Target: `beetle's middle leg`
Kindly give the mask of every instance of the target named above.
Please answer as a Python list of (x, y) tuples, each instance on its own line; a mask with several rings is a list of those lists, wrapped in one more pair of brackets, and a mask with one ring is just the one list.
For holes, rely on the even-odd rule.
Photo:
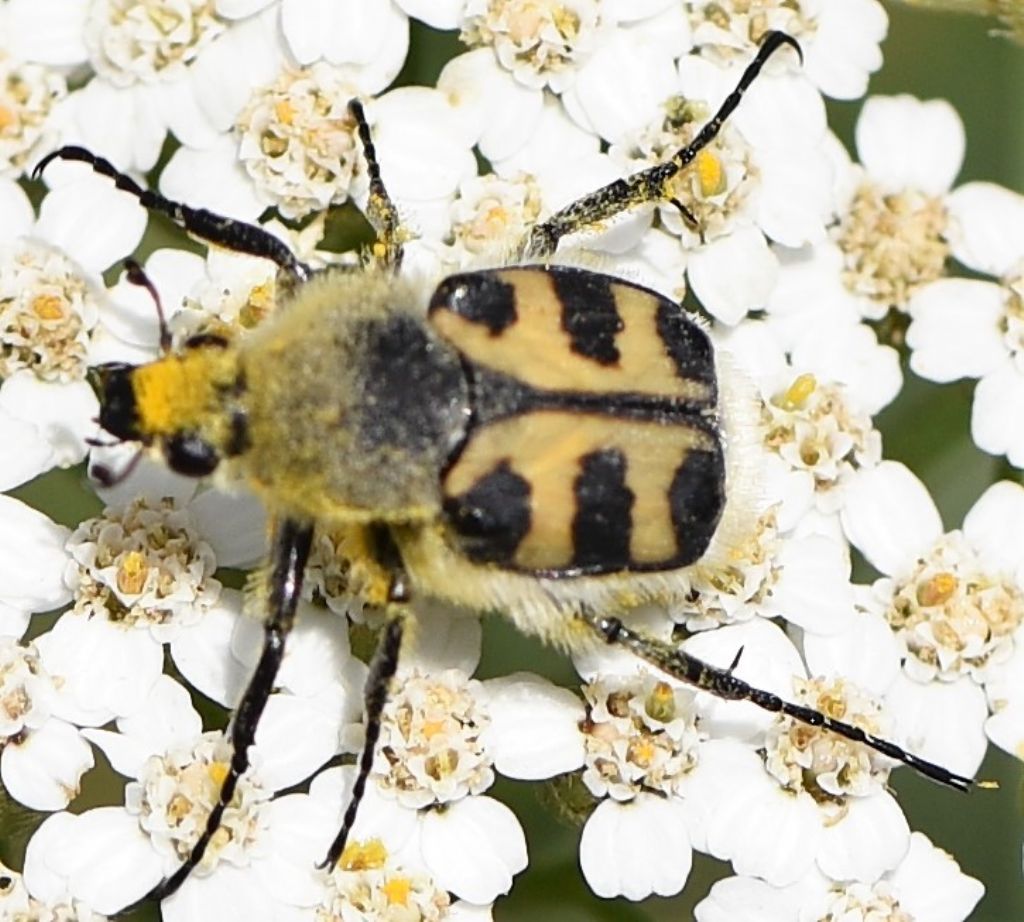
[(367, 217), (377, 236), (372, 251), (376, 261), (397, 272), (402, 262), (405, 232), (401, 225), (397, 209), (383, 182), (371, 131), (361, 101), (352, 98), (348, 104), (349, 112), (356, 121), (357, 131), (366, 161), (369, 178), (369, 194), (367, 206)]
[(696, 158), (697, 154), (715, 139), (726, 121), (739, 104), (744, 93), (754, 81), (771, 55), (783, 45), (792, 47), (801, 54), (797, 41), (783, 32), (773, 31), (766, 34), (756, 56), (743, 73), (736, 87), (725, 99), (715, 114), (688, 145), (680, 149), (667, 161), (613, 182), (568, 205), (543, 222), (534, 226), (521, 246), (521, 256), (526, 259), (542, 259), (553, 254), (562, 237), (597, 226), (609, 219), (643, 204), (672, 201), (690, 221), (693, 217), (669, 192), (671, 181)]

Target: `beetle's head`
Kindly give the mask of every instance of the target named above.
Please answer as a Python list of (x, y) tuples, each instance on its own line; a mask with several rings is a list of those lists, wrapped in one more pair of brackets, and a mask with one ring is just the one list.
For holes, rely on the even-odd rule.
[[(90, 369), (89, 380), (99, 402), (99, 426), (119, 442), (137, 442), (143, 447), (154, 445), (159, 447), (169, 467), (178, 474), (195, 477), (206, 476), (215, 470), (223, 456), (236, 452), (238, 413), (230, 406), (237, 389), (232, 355), (222, 337), (198, 336), (187, 342), (180, 352), (170, 353), (152, 362), (140, 365), (116, 362), (101, 364)], [(117, 474), (113, 482), (124, 478)]]

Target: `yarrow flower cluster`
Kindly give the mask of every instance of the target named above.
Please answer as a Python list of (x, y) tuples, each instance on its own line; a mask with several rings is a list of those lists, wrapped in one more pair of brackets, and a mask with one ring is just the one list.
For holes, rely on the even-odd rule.
[[(676, 156), (727, 98), (769, 30), (785, 30), (803, 49), (775, 53), (718, 134), (653, 202), (564, 239), (553, 260), (620, 277), (683, 303), (714, 341), (728, 443), (728, 508), (705, 557), (673, 577), (672, 605), (622, 595), (625, 625), (774, 695), (973, 778), (990, 746), (1024, 760), (1024, 488), (1010, 475), (977, 491), (962, 522), (944, 520), (920, 477), (887, 455), (878, 415), (902, 405), (905, 371), (935, 382), (976, 379), (969, 433), (979, 450), (1024, 465), (1024, 195), (987, 182), (957, 183), (967, 144), (958, 114), (943, 100), (874, 96), (862, 101), (851, 155), (828, 127), (825, 99), (860, 100), (881, 63), (888, 18), (878, 0), (384, 0), (359, 5), (310, 0), (0, 0), (0, 487), (24, 497), (0, 496), (0, 824), (17, 809), (47, 815), (0, 865), (0, 917), (99, 921), (139, 902), (189, 858), (213, 809), (224, 813), (195, 871), (159, 904), (162, 919), (485, 920), (542, 847), (505, 801), (506, 779), (543, 784), (549, 806), (579, 826), (579, 869), (596, 897), (636, 900), (681, 893), (696, 861), (717, 859), (732, 868), (697, 904), (695, 918), (966, 920), (985, 888), (958, 868), (955, 840), (931, 844), (898, 803), (897, 762), (863, 744), (765, 709), (696, 691), (618, 647), (577, 646), (569, 688), (527, 671), (495, 676), (478, 617), (420, 597), (378, 725), (366, 717), (363, 695), (385, 619), (377, 573), (355, 565), (350, 532), (318, 528), (292, 633), (237, 787), (219, 804), (235, 753), (225, 727), (262, 655), (268, 516), (246, 485), (172, 475), (156, 456), (103, 433), (94, 388), (98, 365), (147, 362), (191, 339), (247, 337), (277, 310), (291, 283), (268, 259), (190, 241), (152, 220), (136, 197), (79, 163), (51, 161), (41, 181), (32, 168), (61, 145), (80, 145), (172, 200), (259, 225), (314, 269), (357, 269), (366, 223), (380, 223), (380, 198), (350, 99), (363, 103), (382, 177), (402, 221), (403, 273), (425, 287), (454, 272), (508, 264), (531, 228), (589, 192)], [(365, 739), (379, 733), (359, 814), (336, 863), (320, 866), (346, 816)], [(461, 51), (425, 77), (420, 52), (427, 25)], [(45, 495), (69, 467), (81, 515)], [(100, 780), (97, 749), (120, 781)]]

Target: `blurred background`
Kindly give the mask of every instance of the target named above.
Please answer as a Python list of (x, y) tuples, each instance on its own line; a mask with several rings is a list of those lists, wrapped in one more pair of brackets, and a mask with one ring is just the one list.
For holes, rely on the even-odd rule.
[[(888, 4), (891, 31), (883, 47), (885, 65), (871, 80), (871, 94), (909, 93), (925, 99), (944, 96), (956, 107), (966, 126), (968, 156), (959, 181), (990, 180), (1024, 192), (1024, 49), (995, 34), (996, 22)], [(933, 785), (904, 769), (892, 778), (911, 826), (954, 853), (963, 870), (983, 881), (988, 891), (971, 919), (981, 922), (1016, 922), (1024, 919), (1021, 842), (1024, 831), (1024, 791), (1021, 764), (994, 748), (978, 776), (999, 781), (998, 791), (979, 790), (965, 796)], [(516, 881), (511, 895), (497, 902), (493, 916), (501, 922), (547, 918), (628, 922), (688, 919), (715, 879), (729, 875), (729, 866), (698, 854), (685, 893), (674, 899), (653, 898), (641, 903), (599, 900), (589, 892), (577, 868), (578, 829), (561, 823), (536, 785), (500, 780), (494, 793), (513, 808), (526, 829), (531, 865)], [(879, 420), (885, 457), (904, 461), (925, 481), (939, 505), (947, 528), (955, 527), (987, 485), (1002, 478), (1019, 479), (1019, 472), (973, 448), (968, 434), (972, 382), (941, 386), (921, 381), (908, 372), (903, 395)], [(565, 685), (576, 685), (576, 677), (566, 659), (518, 635), (497, 618), (486, 622), (484, 660), (477, 677), (484, 678), (529, 668)], [(17, 495), (70, 526), (99, 509), (99, 504), (82, 486), (83, 470), (53, 473), (16, 491)], [(444, 61), (462, 49), (454, 35), (433, 32), (414, 21), (413, 50), (399, 82), (412, 84), (433, 83)], [(41, 818), (0, 800), (0, 859), (19, 869), (26, 839)], [(94, 772), (75, 808), (120, 802), (121, 781), (108, 770)], [(830, 103), (830, 123), (849, 148), (860, 103)], [(211, 726), (222, 725), (223, 716), (208, 710)], [(154, 910), (133, 914), (132, 919), (156, 918)], [(39, 618), (37, 634), (53, 621)], [(871, 579), (863, 568), (857, 578)]]

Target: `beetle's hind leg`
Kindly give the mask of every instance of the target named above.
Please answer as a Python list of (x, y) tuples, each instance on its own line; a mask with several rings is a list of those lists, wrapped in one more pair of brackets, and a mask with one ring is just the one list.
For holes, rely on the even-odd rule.
[(405, 236), (396, 207), (383, 182), (371, 131), (361, 101), (352, 98), (348, 104), (349, 112), (356, 121), (357, 131), (367, 165), (369, 180), (369, 191), (367, 207), (367, 217), (377, 236), (372, 252), (379, 263), (396, 271), (400, 268), (403, 256), (403, 243)]
[[(533, 228), (521, 246), (521, 255), (526, 259), (542, 259), (553, 254), (562, 237), (597, 226), (609, 219), (643, 204), (671, 201), (670, 184), (677, 174), (691, 164), (699, 153), (715, 139), (726, 121), (739, 104), (744, 93), (755, 80), (766, 62), (779, 47), (787, 44), (801, 54), (797, 41), (783, 32), (773, 31), (766, 34), (754, 59), (747, 67), (733, 91), (728, 95), (715, 114), (688, 145), (680, 149), (667, 161), (613, 182), (575, 201)], [(675, 202), (686, 218), (687, 212), (681, 203)]]
[(357, 764), (357, 772), (339, 830), (319, 867), (329, 869), (336, 865), (344, 851), (355, 822), (371, 771), (382, 726), (382, 713), (389, 696), (391, 683), (397, 669), (403, 634), (404, 615), (396, 608), (388, 617), (370, 666), (364, 690), (365, 732), (364, 743)]
[(371, 662), (364, 689), (365, 737), (357, 765), (357, 772), (343, 817), (341, 826), (320, 867), (332, 868), (342, 856), (357, 815), (371, 771), (382, 726), (382, 715), (398, 665), (410, 597), (408, 581), (399, 554), (388, 533), (382, 529), (367, 529), (369, 543), (375, 547), (376, 564), (389, 575), (383, 607), (387, 619)]
[(220, 788), (217, 801), (207, 819), (206, 825), (189, 856), (176, 872), (156, 886), (144, 899), (161, 900), (175, 893), (202, 860), (211, 841), (220, 827), (224, 812), (234, 796), (239, 780), (249, 767), (249, 753), (259, 721), (272, 691), (284, 656), (286, 640), (292, 628), (303, 582), (303, 577), (311, 546), (313, 526), (285, 518), (276, 527), (272, 545), (268, 605), (262, 651), (253, 675), (235, 712), (229, 732), (232, 749), (230, 764)]
[(985, 785), (914, 755), (896, 744), (871, 734), (860, 727), (834, 718), (806, 706), (789, 702), (770, 692), (752, 686), (737, 677), (733, 671), (739, 663), (739, 652), (729, 668), (722, 669), (690, 655), (674, 646), (638, 633), (628, 628), (617, 618), (584, 611), (580, 619), (607, 643), (622, 646), (671, 677), (725, 700), (748, 701), (769, 712), (780, 713), (806, 725), (822, 728), (854, 742), (863, 744), (889, 758), (906, 764), (922, 775), (954, 789), (965, 791), (975, 784)]

